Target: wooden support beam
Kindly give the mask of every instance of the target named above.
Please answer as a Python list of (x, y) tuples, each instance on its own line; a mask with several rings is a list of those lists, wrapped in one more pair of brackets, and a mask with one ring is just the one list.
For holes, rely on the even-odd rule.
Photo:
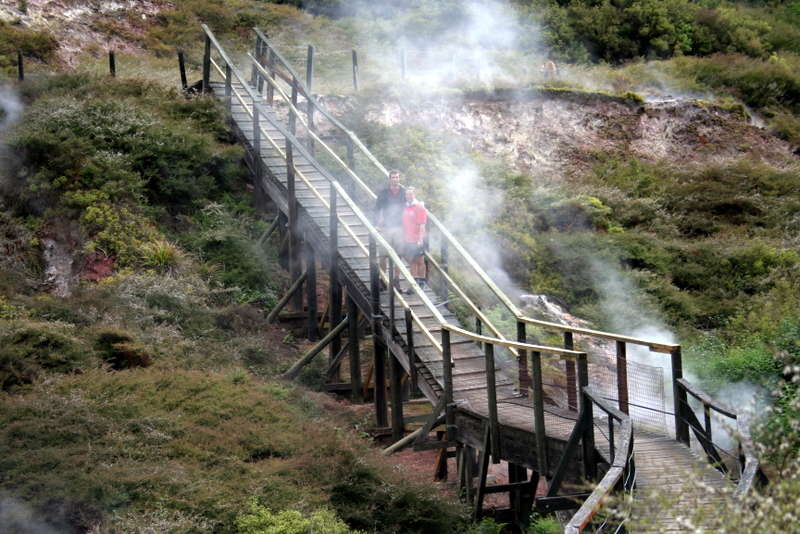
[(284, 378), (293, 379), (297, 376), (302, 368), (313, 360), (313, 358), (327, 346), (331, 341), (333, 339), (341, 333), (347, 325), (347, 321), (346, 318), (338, 325), (324, 338), (311, 349), (297, 362), (288, 370), (283, 375)]
[(473, 514), (476, 519), (480, 519), (482, 512), (483, 500), (485, 492), (487, 475), (488, 473), (489, 458), (491, 453), (492, 442), (491, 437), (491, 430), (490, 426), (486, 426), (483, 441), (483, 449), (479, 454), (479, 463), (478, 484), (477, 488)]
[(365, 399), (368, 397), (369, 389), (371, 385), (372, 379), (374, 372), (374, 359), (372, 359), (369, 364), (364, 382), (362, 393), (362, 398)]
[(397, 441), (402, 438), (404, 425), (403, 418), (402, 385), (402, 381), (403, 369), (401, 364), (394, 355), (389, 352), (388, 356), (389, 360), (388, 363), (390, 387), (391, 414), (392, 424), (392, 437), (393, 441)]
[(278, 226), (279, 218), (276, 217), (261, 236), (259, 238), (257, 242), (258, 246), (262, 246), (266, 241), (272, 234)]
[(374, 402), (377, 426), (382, 427), (388, 426), (388, 410), (386, 380), (386, 369), (387, 347), (373, 334), (373, 350), (375, 386), (374, 387)]
[(319, 331), (317, 322), (318, 316), (317, 283), (316, 253), (312, 245), (306, 239), (305, 243), (306, 261), (307, 282), (306, 287), (307, 315), (307, 335), (309, 340), (316, 342), (319, 338)]
[(361, 323), (368, 323), (364, 315), (359, 322), (358, 309), (355, 300), (348, 294), (346, 299), (347, 315), (349, 322), (348, 337), (348, 341), (350, 368), (350, 379), (352, 386), (352, 401), (361, 404), (363, 401), (360, 350), (360, 339)]
[(294, 294), (301, 287), (307, 276), (307, 271), (304, 271), (301, 275), (295, 282), (286, 294), (277, 304), (267, 317), (267, 322), (272, 323)]

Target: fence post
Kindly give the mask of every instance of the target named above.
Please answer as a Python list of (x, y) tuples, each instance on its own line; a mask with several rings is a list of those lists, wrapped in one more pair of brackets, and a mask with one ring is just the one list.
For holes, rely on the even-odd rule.
[(352, 49), (353, 76), (354, 89), (357, 93), (359, 90), (358, 66), (357, 51)]
[(184, 51), (178, 51), (179, 66), (181, 81), (182, 89), (184, 90), (188, 89), (188, 84), (185, 65)]
[(23, 53), (21, 48), (17, 48), (18, 68), (18, 77), (20, 81), (24, 81), (24, 68)]
[(115, 53), (113, 50), (109, 51), (109, 63), (110, 75), (113, 79), (116, 75), (116, 70)]

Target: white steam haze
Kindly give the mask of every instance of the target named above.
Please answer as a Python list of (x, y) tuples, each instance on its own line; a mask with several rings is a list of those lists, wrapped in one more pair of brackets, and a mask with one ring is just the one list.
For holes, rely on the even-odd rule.
[(39, 519), (33, 511), (23, 502), (17, 499), (7, 496), (0, 495), (0, 533), (13, 532), (23, 534), (58, 534), (58, 531)]
[[(597, 290), (601, 297), (604, 312), (613, 332), (653, 342), (667, 344), (678, 344), (676, 337), (652, 310), (645, 310), (637, 297), (641, 292), (620, 269), (597, 260), (591, 260), (591, 267)], [(653, 352), (641, 345), (627, 344), (628, 361), (662, 369), (664, 378), (664, 412), (674, 414), (671, 355)], [(748, 414), (752, 417), (756, 410), (756, 401), (764, 396), (763, 388), (745, 381), (727, 385), (714, 395), (715, 399), (735, 412)], [(733, 429), (731, 420), (712, 411), (712, 434), (714, 443), (730, 452), (735, 446), (731, 434)], [(688, 369), (683, 357), (682, 373), (684, 378), (696, 386), (701, 382)], [(690, 405), (703, 423), (702, 405), (690, 398)], [(666, 421), (670, 432), (674, 435), (674, 418), (668, 414)]]
[(5, 132), (19, 120), (23, 109), (23, 105), (17, 93), (11, 87), (4, 85), (0, 85), (0, 134)]
[[(393, 82), (401, 74), (401, 54), (405, 54), (405, 80), (432, 89), (448, 85), (454, 79), (479, 79), (485, 83), (514, 80), (521, 69), (519, 65), (502, 64), (496, 52), (513, 50), (517, 48), (520, 25), (517, 14), (510, 3), (499, 0), (471, 0), (466, 2), (454, 2), (450, 1), (421, 3), (415, 16), (402, 19), (408, 31), (399, 33), (389, 47), (376, 45), (374, 41), (376, 20), (368, 17), (355, 17), (359, 53), (371, 57), (375, 63), (385, 66), (376, 75), (383, 77), (383, 82)], [(379, 0), (370, 6), (369, 13), (387, 17), (390, 28), (384, 31), (391, 34), (399, 29), (393, 25), (402, 18), (396, 16), (399, 10), (391, 0)], [(436, 28), (434, 32), (424, 30), (432, 26)]]

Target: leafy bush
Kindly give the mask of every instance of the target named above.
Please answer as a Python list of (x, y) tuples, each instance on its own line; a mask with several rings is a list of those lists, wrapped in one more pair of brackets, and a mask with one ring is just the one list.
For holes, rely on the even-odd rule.
[(8, 21), (0, 20), (0, 70), (17, 65), (17, 50), (21, 49), (24, 55), (43, 61), (52, 60), (59, 45), (55, 37), (48, 31), (32, 31), (13, 25)]
[(324, 509), (313, 513), (308, 517), (303, 517), (300, 511), (290, 510), (274, 512), (253, 502), (249, 513), (241, 515), (236, 521), (239, 534), (356, 534), (360, 531), (352, 531), (347, 525), (337, 518), (334, 512)]
[(25, 320), (0, 320), (0, 389), (6, 391), (16, 387), (31, 384), (46, 372), (63, 373), (88, 370), (93, 364), (92, 351), (71, 327), (65, 325), (32, 323)]

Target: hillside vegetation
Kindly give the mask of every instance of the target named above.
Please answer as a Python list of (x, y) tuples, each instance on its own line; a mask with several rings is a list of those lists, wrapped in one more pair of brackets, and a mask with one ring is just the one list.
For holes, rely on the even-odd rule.
[[(86, 2), (87, 8), (47, 14), (48, 3), (31, 0), (1, 7), (0, 66), (2, 77), (0, 204), (0, 506), (8, 532), (261, 532), (306, 531), (465, 532), (471, 529), (459, 504), (439, 494), (438, 488), (375, 458), (367, 440), (351, 430), (372, 426), (319, 392), (324, 369), (312, 364), (293, 385), (277, 377), (299, 354), (302, 343), (262, 321), (286, 286), (271, 242), (258, 241), (266, 226), (253, 210), (241, 158), (216, 99), (183, 93), (178, 85), (175, 52), (186, 49), (190, 74), (196, 75), (202, 48), (201, 21), (237, 54), (252, 46), (251, 27), (263, 29), (300, 67), (310, 43), (317, 49), (315, 90), (343, 101), (337, 112), (387, 167), (398, 167), (440, 217), (485, 223), (480, 233), (500, 245), (497, 255), (519, 291), (544, 294), (603, 329), (659, 327), (673, 332), (701, 385), (715, 395), (734, 382), (759, 386), (768, 403), (757, 434), (773, 483), (769, 500), (756, 495), (745, 512), (722, 515), (722, 532), (787, 532), (800, 489), (797, 485), (800, 292), (798, 243), (800, 187), (796, 147), (800, 141), (800, 4), (793, 2), (546, 0), (466, 3), (453, 0), (272, 2), (191, 0), (140, 3), (139, 11)], [(512, 157), (480, 148), (436, 124), (386, 118), (393, 105), (405, 110), (441, 99), (482, 106), (520, 91), (588, 111), (603, 143), (569, 152), (565, 168), (524, 166)], [(631, 125), (607, 103), (645, 110), (680, 98), (690, 94), (704, 119), (726, 132), (724, 142), (691, 131), (693, 162), (646, 156), (630, 150)], [(751, 118), (767, 127), (762, 134), (789, 148), (767, 154), (752, 145)], [(27, 73), (56, 75), (15, 83), (18, 47), (23, 49)], [(453, 188), (465, 185), (486, 207), (454, 202)], [(353, 91), (350, 50), (359, 49), (361, 89)], [(538, 67), (549, 58), (559, 63), (560, 77), (543, 79)], [(117, 79), (106, 77), (108, 49), (119, 50)], [(407, 52), (408, 71), (402, 79), (397, 52)]]

